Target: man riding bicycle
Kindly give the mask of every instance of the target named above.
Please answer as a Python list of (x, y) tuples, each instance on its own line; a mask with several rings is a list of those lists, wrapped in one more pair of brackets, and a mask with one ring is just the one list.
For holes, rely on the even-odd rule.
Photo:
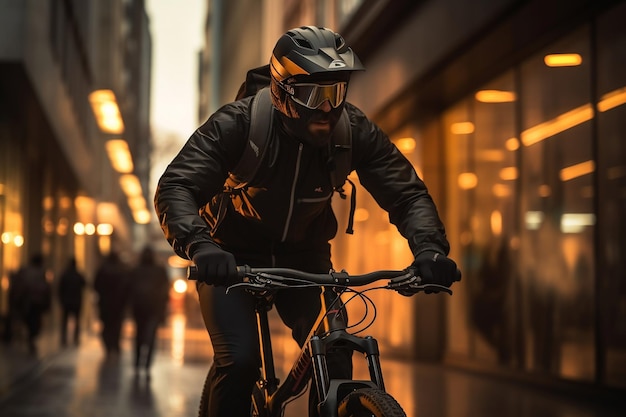
[[(236, 265), (292, 268), (315, 273), (325, 273), (332, 269), (330, 243), (339, 228), (331, 204), (331, 197), (336, 189), (330, 180), (333, 169), (331, 136), (345, 109), (349, 120), (351, 135), (351, 170), (356, 170), (361, 183), (388, 214), (391, 221), (406, 239), (415, 257), (413, 264), (424, 282), (450, 286), (457, 278), (456, 263), (447, 257), (449, 246), (443, 225), (425, 185), (409, 162), (382, 131), (357, 108), (345, 100), (351, 73), (364, 69), (359, 60), (340, 35), (328, 29), (309, 26), (292, 29), (278, 39), (270, 60), (273, 125), (263, 157), (253, 179), (242, 188), (225, 186), (225, 182), (239, 161), (248, 142), (252, 96), (224, 105), (195, 131), (161, 176), (155, 196), (155, 208), (165, 236), (179, 256), (192, 260), (198, 268), (198, 292), (202, 313), (214, 350), (214, 361), (210, 371), (209, 416), (245, 417), (250, 414), (250, 394), (259, 374), (259, 357), (253, 295), (241, 290), (226, 291), (226, 287), (237, 280)], [(320, 309), (319, 288), (281, 290), (276, 294), (275, 305), (278, 313), (301, 346)], [(351, 378), (351, 352), (337, 351), (330, 354), (328, 368), (333, 378)], [(310, 407), (315, 414), (316, 403)]]

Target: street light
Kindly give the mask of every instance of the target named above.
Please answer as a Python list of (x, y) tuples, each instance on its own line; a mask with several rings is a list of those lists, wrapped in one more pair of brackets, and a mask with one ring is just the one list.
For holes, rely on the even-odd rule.
[(119, 134), (124, 133), (124, 125), (114, 92), (108, 89), (94, 90), (89, 96), (89, 100), (97, 122), (99, 127), (104, 133)]

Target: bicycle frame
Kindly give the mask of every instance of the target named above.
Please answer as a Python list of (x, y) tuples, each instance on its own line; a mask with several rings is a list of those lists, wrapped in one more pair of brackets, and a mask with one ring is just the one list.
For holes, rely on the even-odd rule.
[[(343, 307), (328, 311), (325, 301), (325, 291), (332, 291), (322, 286), (321, 297), (321, 310), (313, 326), (299, 355), (284, 382), (280, 384), (275, 372), (268, 317), (268, 312), (272, 307), (271, 301), (261, 297), (256, 307), (256, 312), (261, 358), (261, 377), (253, 393), (252, 404), (253, 410), (261, 417), (279, 417), (286, 402), (295, 397), (305, 389), (312, 374), (317, 390), (321, 416), (336, 417), (338, 404), (347, 394), (356, 389), (370, 387), (385, 391), (378, 344), (374, 337), (359, 337), (346, 332), (347, 323)], [(365, 355), (371, 380), (330, 380), (326, 362), (326, 352), (333, 346), (339, 344)]]

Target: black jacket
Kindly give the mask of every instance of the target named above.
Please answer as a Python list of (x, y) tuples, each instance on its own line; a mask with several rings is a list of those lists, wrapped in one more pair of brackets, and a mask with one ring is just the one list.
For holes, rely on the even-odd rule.
[[(167, 168), (160, 179), (155, 196), (155, 208), (165, 236), (179, 256), (188, 258), (190, 246), (198, 242), (214, 241), (233, 253), (238, 260), (317, 250), (329, 257), (329, 242), (337, 232), (337, 221), (331, 207), (332, 190), (328, 164), (329, 150), (311, 147), (289, 136), (281, 128), (277, 119), (267, 153), (254, 179), (243, 192), (223, 193), (225, 180), (240, 158), (248, 139), (250, 97), (226, 105), (213, 114), (204, 124), (195, 131)], [(408, 241), (413, 254), (430, 249), (447, 255), (449, 248), (444, 229), (432, 200), (424, 184), (408, 161), (381, 130), (353, 105), (346, 103), (352, 131), (352, 169), (356, 171), (362, 184), (389, 215), (391, 221)]]

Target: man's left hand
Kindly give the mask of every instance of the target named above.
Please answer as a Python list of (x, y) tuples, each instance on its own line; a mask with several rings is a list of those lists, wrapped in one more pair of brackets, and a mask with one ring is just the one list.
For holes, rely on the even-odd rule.
[(422, 279), (421, 284), (434, 284), (449, 287), (456, 281), (461, 281), (461, 274), (457, 267), (456, 263), (451, 259), (440, 253), (432, 251), (425, 251), (418, 254), (413, 262), (412, 266), (416, 268), (418, 274)]

